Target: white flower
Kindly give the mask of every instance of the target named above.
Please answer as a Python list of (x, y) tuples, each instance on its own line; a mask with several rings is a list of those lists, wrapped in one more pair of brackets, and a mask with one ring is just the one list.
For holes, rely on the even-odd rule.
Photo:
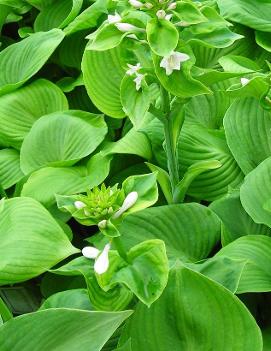
[(131, 5), (136, 8), (141, 8), (144, 4), (141, 2), (137, 0), (129, 0), (130, 5)]
[(116, 12), (115, 11), (115, 15), (108, 15), (108, 21), (110, 24), (113, 23), (117, 23), (121, 21), (121, 16)]
[(127, 64), (127, 65), (129, 68), (130, 69), (126, 71), (126, 74), (130, 76), (131, 76), (137, 73), (139, 69), (141, 69), (142, 68), (140, 64), (141, 63), (137, 63), (136, 65)]
[(184, 27), (188, 27), (190, 24), (187, 22), (185, 21), (181, 21), (174, 24), (177, 26)]
[(184, 53), (172, 51), (168, 56), (166, 56), (161, 60), (160, 67), (164, 68), (166, 71), (166, 75), (171, 75), (174, 69), (175, 70), (180, 70), (181, 66), (182, 63), (190, 59), (190, 56)]
[(114, 214), (113, 218), (119, 218), (121, 215), (135, 204), (138, 198), (138, 193), (135, 191), (131, 192), (126, 196), (126, 197), (122, 205), (118, 211)]
[(173, 15), (171, 14), (169, 14), (165, 16), (165, 20), (170, 21)]
[(157, 19), (164, 19), (166, 16), (166, 12), (163, 10), (159, 10), (156, 12), (156, 16), (159, 18)]
[(136, 86), (136, 90), (139, 91), (141, 87), (142, 83), (142, 79), (143, 80), (145, 75), (141, 74), (137, 74), (135, 79), (133, 81), (135, 82)]
[(122, 32), (128, 32), (137, 30), (138, 32), (139, 28), (131, 24), (127, 23), (115, 23), (115, 25), (118, 29), (119, 30)]
[(243, 77), (243, 78), (240, 79), (242, 87), (243, 86), (244, 86), (248, 84), (250, 80), (248, 79)]
[(109, 256), (110, 244), (106, 244), (102, 252), (99, 250), (93, 247), (86, 247), (82, 249), (82, 253), (84, 257), (91, 259), (95, 259), (94, 270), (97, 274), (102, 274), (106, 272), (108, 270), (109, 266)]
[(75, 208), (78, 209), (78, 210), (83, 208), (86, 207), (86, 204), (81, 201), (75, 201), (74, 204)]
[(174, 2), (172, 3), (168, 6), (168, 10), (172, 10), (176, 9), (177, 4), (178, 3)]
[(145, 3), (145, 7), (148, 9), (151, 9), (153, 6), (153, 4), (149, 3)]

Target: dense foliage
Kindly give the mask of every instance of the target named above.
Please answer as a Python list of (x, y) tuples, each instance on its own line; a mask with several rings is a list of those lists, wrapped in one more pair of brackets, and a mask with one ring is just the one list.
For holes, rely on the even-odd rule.
[(271, 47), (271, 0), (208, 0), (204, 1), (136, 0), (0, 0), (0, 335), (0, 351), (175, 351), (271, 351), (271, 237), (271, 95), (270, 91)]

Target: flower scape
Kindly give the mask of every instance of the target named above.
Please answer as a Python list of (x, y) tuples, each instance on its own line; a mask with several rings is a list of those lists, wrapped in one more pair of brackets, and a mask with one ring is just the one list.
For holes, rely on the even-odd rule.
[(271, 351), (271, 98), (271, 0), (234, 0), (0, 0), (0, 351)]

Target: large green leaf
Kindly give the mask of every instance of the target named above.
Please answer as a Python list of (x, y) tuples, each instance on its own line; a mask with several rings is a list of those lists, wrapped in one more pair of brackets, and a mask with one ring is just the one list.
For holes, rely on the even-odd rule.
[(251, 171), (264, 160), (271, 155), (271, 140), (269, 135), (271, 127), (271, 113), (262, 108), (258, 99), (252, 98), (243, 98), (245, 99), (236, 100), (227, 111), (224, 121), (224, 126), (228, 145), (236, 160), (243, 172), (247, 174)]
[(107, 127), (101, 115), (97, 115), (82, 111), (70, 110), (72, 111), (59, 112), (44, 116), (35, 122), (29, 133), (24, 140), (21, 150), (21, 166), (24, 173), (27, 174), (44, 166), (68, 166), (77, 162), (77, 161), (93, 152), (102, 141), (107, 131)]
[(17, 183), (24, 175), (21, 170), (20, 165), (20, 158), (19, 154), (16, 150), (12, 149), (2, 149), (4, 150), (0, 150), (0, 183), (3, 188), (6, 189)]
[(181, 175), (183, 175), (189, 167), (197, 162), (204, 161), (211, 161), (215, 160), (219, 161), (222, 165), (221, 167), (203, 173), (194, 180), (189, 188), (187, 193), (192, 196), (197, 198), (211, 201), (219, 198), (227, 193), (229, 186), (234, 187), (238, 186), (243, 179), (243, 174), (233, 157), (227, 145), (223, 130), (213, 130), (202, 127), (198, 125), (185, 124), (181, 132), (179, 145), (180, 167)]
[(34, 28), (36, 32), (49, 30), (53, 28), (63, 28), (71, 22), (78, 14), (80, 10), (84, 0), (63, 0), (61, 1), (54, 1), (43, 8), (37, 17), (34, 23)]
[(1, 73), (0, 80), (0, 95), (14, 90), (23, 84), (36, 73), (40, 70), (63, 39), (65, 34), (59, 29), (52, 29), (51, 31), (45, 32), (41, 32), (33, 34), (21, 41), (11, 45), (2, 51), (0, 53), (0, 69)]
[(50, 309), (27, 314), (16, 318), (4, 324), (0, 329), (0, 340), (2, 351), (22, 351), (47, 351), (51, 350), (66, 351), (99, 351), (114, 332), (125, 319), (130, 316), (131, 311), (113, 312), (95, 312), (72, 309), (59, 308), (61, 309)]
[(145, 240), (157, 238), (165, 241), (168, 257), (174, 260), (179, 258), (186, 262), (195, 262), (207, 257), (208, 255), (219, 239), (220, 235), (220, 222), (216, 215), (208, 208), (195, 203), (185, 204), (165, 206), (150, 208), (127, 216), (122, 223), (120, 229), (122, 236), (122, 240), (128, 249)]
[(124, 59), (125, 56), (124, 49), (120, 46), (113, 49), (105, 51), (96, 51), (86, 50), (83, 57), (82, 64), (82, 69), (84, 81), (87, 91), (93, 103), (104, 113), (112, 117), (118, 118), (122, 118), (126, 115), (122, 109), (120, 98), (120, 85), (125, 72), (122, 66), (125, 66)]
[(252, 218), (256, 223), (261, 223), (271, 227), (271, 208), (270, 204), (271, 194), (271, 156), (265, 160), (258, 166), (246, 176), (245, 180), (240, 190), (240, 196), (242, 204), (246, 211)]
[(172, 271), (168, 285), (162, 297), (148, 309), (142, 304), (138, 305), (134, 314), (126, 325), (122, 337), (122, 343), (131, 337), (132, 351), (145, 350), (151, 351), (177, 350), (188, 351), (204, 351), (208, 350), (225, 351), (262, 351), (262, 340), (260, 330), (252, 316), (243, 304), (231, 292), (200, 274), (187, 269), (176, 266)]
[(219, 217), (223, 223), (225, 227), (223, 231), (222, 240), (223, 244), (226, 244), (236, 239), (241, 236), (254, 234), (252, 235), (260, 234), (267, 235), (271, 236), (271, 229), (264, 225), (255, 223), (252, 219), (247, 213), (244, 209), (241, 203), (240, 198), (239, 191), (230, 194), (225, 197), (215, 201), (209, 206)]
[(240, 23), (249, 27), (260, 30), (266, 32), (271, 32), (271, 26), (270, 22), (271, 16), (271, 4), (269, 0), (257, 0), (259, 1), (251, 0), (217, 0), (218, 5), (223, 16), (235, 22)]
[(33, 199), (22, 197), (6, 200), (1, 204), (0, 231), (0, 249), (1, 253), (0, 257), (0, 284), (2, 285), (14, 283), (26, 280), (39, 275), (66, 257), (78, 251), (70, 244), (66, 235), (58, 224), (43, 206)]
[(19, 149), (24, 138), (31, 128), (34, 122), (39, 118), (44, 115), (54, 112), (68, 109), (68, 105), (66, 97), (58, 87), (49, 81), (44, 79), (40, 79), (28, 85), (8, 94), (6, 94), (0, 97), (0, 122), (1, 126), (0, 131), (0, 145), (9, 146)]
[(228, 257), (232, 259), (241, 259), (247, 261), (241, 276), (238, 288), (237, 293), (254, 292), (262, 292), (271, 291), (271, 238), (266, 236), (258, 235), (249, 235), (238, 239), (221, 249), (215, 257)]

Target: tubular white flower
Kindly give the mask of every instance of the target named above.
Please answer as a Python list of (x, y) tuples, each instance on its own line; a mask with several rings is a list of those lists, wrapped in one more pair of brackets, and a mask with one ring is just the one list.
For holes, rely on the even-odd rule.
[(87, 246), (82, 249), (82, 253), (84, 257), (91, 259), (93, 259), (97, 258), (100, 252), (101, 251), (95, 248), (96, 247)]
[(177, 4), (178, 3), (174, 2), (172, 3), (168, 6), (168, 10), (172, 10), (176, 9)]
[(126, 74), (130, 76), (131, 76), (137, 73), (139, 69), (141, 69), (142, 68), (140, 64), (141, 63), (137, 63), (136, 65), (127, 64), (127, 65), (129, 68), (130, 69), (126, 71)]
[(190, 56), (184, 53), (172, 51), (168, 56), (166, 56), (161, 60), (160, 67), (164, 68), (166, 71), (166, 75), (171, 75), (174, 69), (175, 70), (180, 70), (181, 68), (181, 64), (186, 61), (190, 59)]
[(241, 85), (244, 86), (248, 84), (250, 80), (246, 78), (243, 77), (239, 80), (241, 81)]
[(163, 10), (159, 10), (156, 12), (156, 16), (159, 18), (157, 19), (165, 19), (166, 15), (166, 12)]
[(182, 27), (187, 27), (191, 25), (187, 22), (185, 21), (181, 21), (174, 24), (177, 26)]
[(145, 5), (141, 2), (137, 0), (129, 0), (130, 5), (131, 5), (136, 8), (140, 8)]
[(81, 209), (87, 206), (86, 205), (84, 202), (80, 201), (76, 201), (75, 200), (74, 205), (76, 209)]
[(139, 29), (139, 28), (129, 23), (115, 23), (115, 25), (118, 29), (119, 30), (122, 32), (127, 32), (136, 31), (134, 30), (138, 31)]
[(106, 272), (108, 270), (109, 264), (109, 256), (110, 244), (106, 244), (102, 252), (95, 261), (94, 267), (94, 271), (98, 274), (102, 274)]
[(149, 3), (145, 3), (145, 7), (148, 9), (149, 9), (153, 8), (153, 4)]
[(135, 204), (138, 198), (138, 193), (135, 191), (131, 192), (126, 196), (126, 197), (122, 205), (118, 211), (114, 214), (113, 218), (115, 219), (120, 217), (121, 215)]
[(103, 220), (99, 222), (98, 225), (99, 229), (105, 229), (107, 225), (107, 220)]
[(170, 21), (173, 15), (171, 14), (169, 14), (165, 16), (165, 20)]
[(142, 83), (143, 78), (144, 80), (144, 75), (142, 74), (137, 74), (135, 79), (133, 81), (135, 82), (136, 86), (136, 90), (138, 91), (140, 90)]
[(115, 23), (117, 23), (121, 21), (121, 17), (115, 10), (115, 15), (108, 15), (108, 21), (110, 24)]

